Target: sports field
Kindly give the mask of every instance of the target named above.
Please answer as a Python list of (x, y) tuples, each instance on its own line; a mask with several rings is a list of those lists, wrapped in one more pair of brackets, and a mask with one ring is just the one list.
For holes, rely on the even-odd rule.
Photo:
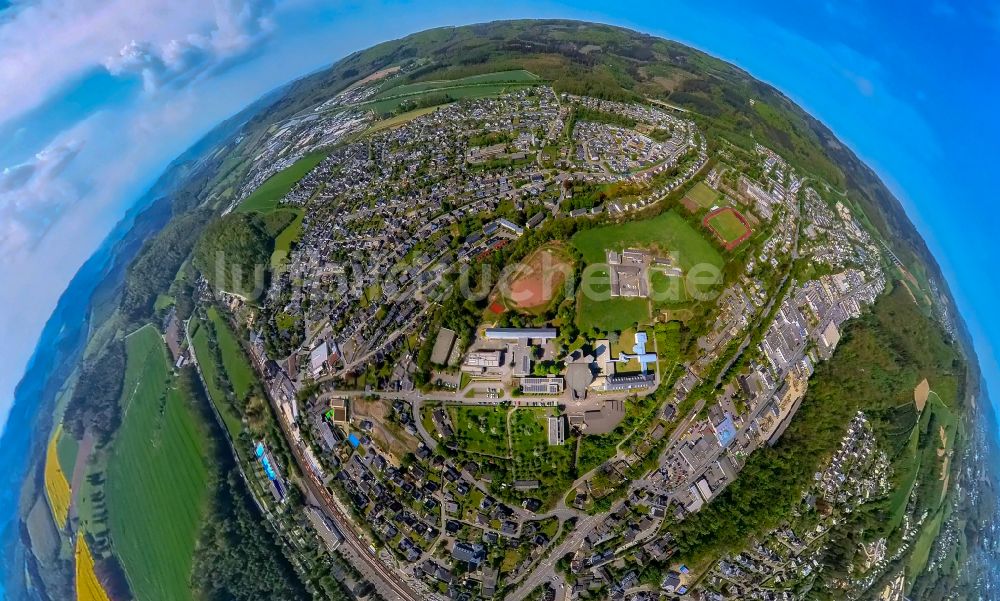
[(565, 248), (559, 245), (551, 244), (536, 249), (521, 262), (517, 270), (498, 285), (498, 292), (506, 307), (532, 313), (544, 311), (562, 290), (563, 284), (573, 268), (572, 260)]
[(306, 155), (285, 169), (273, 175), (262, 183), (252, 194), (239, 205), (237, 210), (247, 212), (255, 211), (265, 213), (275, 210), (279, 202), (291, 189), (299, 181), (328, 155), (328, 151), (320, 150)]
[(721, 195), (702, 181), (699, 181), (686, 193), (684, 199), (689, 200), (702, 209), (708, 209), (719, 202)]
[(78, 535), (76, 540), (75, 561), (76, 587), (76, 601), (110, 601), (109, 597), (97, 578), (95, 570), (95, 562), (87, 545), (82, 535)]
[(714, 246), (678, 214), (672, 211), (667, 211), (653, 218), (584, 230), (572, 236), (571, 243), (580, 250), (587, 264), (600, 263), (605, 262), (605, 249), (621, 250), (627, 247), (638, 247), (665, 253), (676, 252), (680, 267), (686, 271), (696, 264), (707, 263), (721, 269), (724, 264), (724, 259)]
[(62, 434), (62, 427), (60, 424), (56, 429), (47, 446), (44, 474), (45, 487), (46, 493), (55, 523), (61, 529), (66, 525), (71, 499), (71, 492), (68, 479), (60, 464), (58, 449), (59, 440)]
[(725, 207), (712, 212), (704, 218), (704, 224), (711, 229), (725, 246), (727, 250), (732, 250), (749, 237), (752, 232), (744, 217), (733, 208)]
[(189, 582), (197, 534), (206, 510), (209, 491), (206, 434), (172, 372), (164, 343), (153, 326), (145, 326), (126, 338), (127, 359), (122, 401), (123, 417), (110, 454), (105, 488), (109, 527), (116, 552), (129, 577), (136, 598), (151, 601), (192, 600)]
[[(643, 248), (666, 255), (676, 253), (677, 264), (686, 272), (695, 266), (708, 265), (721, 270), (725, 262), (718, 250), (684, 219), (672, 210), (652, 218), (584, 230), (572, 236), (571, 242), (582, 254), (587, 265), (598, 265), (606, 262), (606, 249), (619, 250), (631, 247)], [(611, 298), (606, 294), (610, 288), (610, 279), (606, 268), (585, 271), (577, 303), (577, 326), (585, 332), (595, 327), (603, 331), (623, 330), (632, 327), (633, 323), (645, 324), (650, 319), (650, 300), (643, 298)], [(655, 291), (666, 290), (668, 286), (676, 286), (677, 278), (654, 272), (650, 277)], [(688, 294), (679, 292), (677, 302), (685, 302)]]

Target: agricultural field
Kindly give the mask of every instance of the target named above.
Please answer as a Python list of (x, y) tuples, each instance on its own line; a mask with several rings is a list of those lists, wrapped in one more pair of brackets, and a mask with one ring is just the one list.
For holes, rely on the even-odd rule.
[(95, 562), (84, 538), (81, 534), (77, 537), (75, 554), (76, 596), (77, 601), (110, 601), (109, 597), (97, 577), (95, 570)]
[(59, 441), (62, 436), (62, 428), (60, 424), (56, 429), (47, 446), (44, 474), (45, 490), (55, 523), (61, 529), (66, 525), (71, 501), (71, 493), (69, 481), (61, 465), (58, 450)]
[(497, 83), (493, 84), (475, 84), (436, 88), (426, 91), (378, 100), (364, 106), (374, 111), (380, 115), (392, 115), (404, 107), (408, 113), (414, 105), (418, 109), (422, 103), (427, 106), (443, 104), (465, 99), (493, 97), (512, 92), (517, 89), (536, 85), (533, 83)]
[(699, 208), (704, 209), (708, 209), (715, 205), (720, 201), (722, 197), (720, 193), (710, 187), (704, 181), (699, 181), (686, 193), (682, 201), (688, 209), (694, 212)]
[(208, 328), (199, 322), (197, 328), (192, 336), (193, 349), (200, 369), (206, 384), (207, 392), (213, 404), (219, 412), (231, 437), (236, 440), (242, 430), (242, 422), (240, 417), (227, 399), (225, 391), (220, 388), (219, 383), (217, 365), (214, 359), (214, 352), (210, 344)]
[(895, 487), (890, 496), (890, 519), (889, 524), (891, 529), (895, 529), (901, 524), (906, 511), (907, 504), (919, 473), (920, 464), (918, 451), (919, 447), (920, 433), (918, 427), (914, 427), (899, 460), (895, 464), (894, 468), (898, 473)]
[(60, 426), (60, 433), (57, 444), (57, 452), (60, 466), (62, 470), (67, 476), (71, 476), (75, 468), (80, 449), (80, 441), (76, 440), (72, 435), (66, 433)]
[(531, 314), (541, 314), (550, 307), (554, 299), (558, 299), (566, 279), (573, 272), (573, 259), (564, 247), (558, 244), (549, 244), (536, 249), (521, 262), (516, 270), (499, 283), (492, 302), (500, 302), (507, 308)]
[(734, 209), (728, 207), (714, 211), (705, 217), (704, 224), (711, 229), (728, 250), (732, 250), (749, 237), (752, 231), (743, 217)]
[(302, 227), (305, 212), (300, 209), (294, 209), (294, 217), (289, 224), (276, 235), (274, 239), (274, 246), (270, 260), (270, 264), (273, 271), (277, 272), (283, 268), (285, 264), (293, 243), (298, 241), (301, 235)]
[(292, 188), (301, 179), (328, 155), (328, 151), (321, 150), (307, 154), (287, 168), (273, 175), (265, 181), (247, 198), (238, 206), (237, 210), (245, 212), (253, 212), (268, 213), (275, 210), (279, 206), (279, 202)]
[(907, 566), (907, 575), (910, 583), (924, 570), (927, 565), (933, 545), (939, 534), (948, 508), (943, 508), (929, 515), (913, 545)]
[(504, 83), (533, 83), (539, 81), (539, 77), (528, 71), (521, 69), (475, 75), (453, 80), (447, 80), (427, 81), (391, 86), (378, 93), (375, 97), (378, 100), (401, 95), (418, 93), (452, 87)]
[(225, 319), (214, 307), (209, 307), (207, 313), (214, 326), (222, 362), (237, 398), (244, 398), (254, 390), (257, 384), (257, 377), (248, 361), (245, 353), (238, 340)]
[(193, 598), (188, 585), (198, 530), (206, 510), (209, 492), (209, 472), (206, 434), (186, 395), (179, 388), (162, 340), (153, 326), (145, 326), (126, 338), (127, 360), (122, 402), (124, 414), (108, 460), (105, 490), (108, 513), (108, 526), (118, 554), (137, 598), (152, 601), (177, 601)]

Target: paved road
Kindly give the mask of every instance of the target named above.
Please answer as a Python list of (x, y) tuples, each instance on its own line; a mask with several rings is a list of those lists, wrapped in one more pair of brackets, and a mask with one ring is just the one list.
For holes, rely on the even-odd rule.
[(520, 584), (514, 591), (505, 597), (505, 601), (522, 601), (537, 587), (546, 582), (552, 581), (556, 573), (554, 568), (559, 559), (568, 553), (574, 552), (581, 548), (587, 536), (600, 525), (607, 514), (600, 514), (593, 516), (589, 516), (577, 522), (576, 528), (569, 534), (565, 540), (548, 553), (546, 557), (537, 564), (535, 568)]

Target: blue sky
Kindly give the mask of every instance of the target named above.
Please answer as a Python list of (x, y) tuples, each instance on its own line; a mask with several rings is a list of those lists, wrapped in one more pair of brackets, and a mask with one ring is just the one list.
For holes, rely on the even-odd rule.
[(0, 337), (4, 342), (0, 365), (0, 422), (5, 421), (14, 390), (44, 323), (69, 279), (126, 209), (173, 158), (219, 121), (268, 90), (374, 43), (430, 27), (516, 17), (566, 17), (614, 23), (685, 42), (734, 63), (779, 88), (829, 126), (881, 175), (901, 200), (940, 261), (973, 332), (995, 398), (1000, 402), (1000, 375), (992, 348), (1000, 344), (1000, 320), (994, 319), (1000, 216), (985, 211), (997, 207), (1000, 86), (1000, 2), (814, 2), (505, 2), (322, 2), (310, 0), (47, 0), (0, 2), (0, 307)]

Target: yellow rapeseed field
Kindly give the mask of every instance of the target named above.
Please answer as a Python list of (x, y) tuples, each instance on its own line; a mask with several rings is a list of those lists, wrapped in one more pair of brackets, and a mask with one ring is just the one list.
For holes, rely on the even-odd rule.
[(60, 529), (66, 525), (71, 498), (71, 492), (69, 483), (60, 464), (57, 452), (57, 445), (62, 432), (60, 425), (48, 443), (45, 466), (45, 486), (48, 499), (55, 520)]
[(77, 601), (110, 601), (109, 597), (97, 578), (94, 568), (94, 560), (82, 534), (77, 536), (76, 553), (76, 581)]

